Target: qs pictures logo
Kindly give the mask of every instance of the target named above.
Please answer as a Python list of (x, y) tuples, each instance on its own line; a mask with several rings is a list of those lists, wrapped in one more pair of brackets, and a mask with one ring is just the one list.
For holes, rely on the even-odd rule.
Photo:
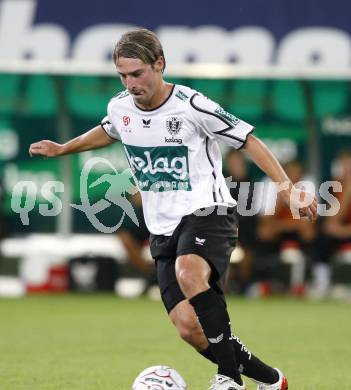
[[(128, 189), (121, 187), (121, 183), (129, 182), (130, 175), (129, 170), (126, 170), (121, 173), (118, 172), (108, 160), (100, 157), (95, 157), (88, 160), (83, 167), (80, 178), (80, 193), (81, 205), (71, 204), (71, 206), (83, 212), (94, 227), (96, 229), (104, 233), (111, 233), (116, 231), (121, 226), (126, 214), (138, 227), (139, 223), (133, 207), (127, 198), (128, 193), (132, 195), (136, 193), (137, 189), (134, 187)], [(109, 227), (102, 223), (97, 216), (98, 213), (112, 206), (113, 204), (121, 208), (123, 212), (121, 219), (116, 225)], [(88, 188), (93, 188), (103, 183), (108, 183), (109, 187), (105, 194), (105, 198), (98, 201), (93, 204), (90, 203), (88, 192)], [(93, 168), (96, 164), (104, 164), (111, 168), (114, 173), (112, 174), (105, 174), (88, 186), (88, 177)], [(127, 174), (128, 178), (125, 177)]]
[[(120, 174), (109, 161), (100, 157), (92, 157), (84, 165), (80, 177), (80, 198), (81, 204), (70, 204), (70, 206), (84, 213), (95, 229), (103, 233), (111, 233), (116, 231), (122, 224), (126, 215), (138, 226), (140, 225), (132, 205), (127, 198), (128, 194), (133, 195), (137, 192), (136, 188), (130, 181), (130, 172), (128, 168)], [(31, 223), (29, 214), (33, 211), (39, 198), (47, 202), (39, 205), (39, 214), (45, 216), (56, 217), (62, 212), (63, 208), (62, 201), (56, 194), (64, 192), (64, 183), (57, 181), (48, 181), (39, 188), (36, 182), (28, 180), (20, 180), (12, 187), (11, 202), (11, 210), (15, 213), (19, 214), (22, 224), (27, 226)], [(99, 219), (98, 214), (114, 205), (122, 209), (122, 215), (117, 223), (113, 226), (107, 226)], [(103, 198), (92, 204), (89, 197), (89, 190), (97, 187), (106, 182), (108, 186)], [(88, 186), (90, 172), (91, 173), (97, 164), (103, 164), (107, 167), (106, 171), (113, 172), (109, 174), (104, 174)]]

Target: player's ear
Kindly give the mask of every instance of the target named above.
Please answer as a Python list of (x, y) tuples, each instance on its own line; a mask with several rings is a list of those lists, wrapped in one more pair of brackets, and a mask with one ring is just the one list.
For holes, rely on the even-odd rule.
[(154, 69), (159, 72), (163, 72), (162, 71), (164, 68), (164, 60), (163, 56), (159, 56), (157, 60), (155, 61), (154, 65)]

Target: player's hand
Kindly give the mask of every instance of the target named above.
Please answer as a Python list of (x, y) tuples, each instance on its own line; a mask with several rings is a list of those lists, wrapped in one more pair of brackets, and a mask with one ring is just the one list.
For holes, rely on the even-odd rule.
[(317, 201), (316, 197), (309, 193), (303, 190), (293, 187), (290, 194), (290, 208), (294, 218), (300, 217), (309, 219), (312, 223), (316, 220), (317, 216)]
[(29, 152), (30, 156), (32, 157), (36, 155), (46, 157), (46, 158), (51, 157), (55, 157), (60, 155), (62, 151), (62, 145), (48, 140), (43, 140), (38, 142), (37, 142), (30, 145)]

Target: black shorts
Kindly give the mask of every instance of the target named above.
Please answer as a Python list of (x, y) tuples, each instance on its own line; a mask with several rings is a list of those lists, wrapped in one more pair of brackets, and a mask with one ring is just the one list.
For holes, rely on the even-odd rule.
[(200, 217), (198, 212), (184, 216), (179, 224), (171, 236), (157, 235), (150, 234), (150, 247), (152, 256), (156, 262), (157, 277), (163, 302), (168, 312), (168, 313), (181, 301), (185, 299), (176, 279), (175, 268), (175, 262), (177, 257), (188, 254), (195, 254), (200, 256), (208, 262), (212, 270), (209, 283), (214, 290), (224, 298), (223, 291), (223, 281), (226, 270), (229, 264), (231, 254), (237, 242), (237, 216), (235, 207), (228, 208), (221, 206), (216, 206), (215, 208), (201, 209), (202, 214)]

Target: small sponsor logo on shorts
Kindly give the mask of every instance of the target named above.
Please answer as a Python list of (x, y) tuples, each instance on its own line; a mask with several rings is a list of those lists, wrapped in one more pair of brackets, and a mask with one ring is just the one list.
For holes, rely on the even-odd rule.
[(216, 344), (222, 341), (223, 339), (223, 333), (221, 333), (218, 337), (214, 338), (208, 338), (209, 343)]
[(203, 239), (196, 237), (195, 238), (195, 244), (203, 246), (206, 240), (207, 239)]

